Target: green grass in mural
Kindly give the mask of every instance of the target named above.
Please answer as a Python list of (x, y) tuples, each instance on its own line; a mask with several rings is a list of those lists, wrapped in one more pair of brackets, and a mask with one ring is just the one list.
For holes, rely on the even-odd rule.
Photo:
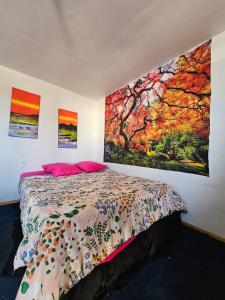
[(72, 142), (77, 141), (77, 128), (71, 125), (68, 126), (64, 124), (61, 125), (60, 123), (59, 128), (59, 137), (70, 137), (70, 138)]
[(71, 138), (71, 141), (77, 141), (77, 133), (76, 131), (68, 130), (60, 129), (59, 132), (59, 136), (63, 137), (68, 136)]
[(123, 164), (140, 166), (160, 169), (178, 171), (190, 173), (193, 173), (201, 175), (208, 176), (208, 170), (203, 163), (196, 162), (190, 161), (183, 162), (181, 161), (170, 160), (162, 161), (155, 157), (142, 154), (138, 153), (128, 152), (120, 152), (122, 153), (115, 152), (111, 152), (111, 157), (110, 162), (115, 163)]
[(24, 124), (37, 126), (38, 124), (38, 115), (27, 115), (19, 114), (11, 112), (10, 115), (10, 123), (20, 124)]
[(185, 172), (208, 176), (208, 139), (196, 135), (191, 132), (186, 132), (182, 133), (175, 133), (173, 134), (169, 133), (159, 140), (155, 140), (151, 141), (151, 146), (144, 152), (127, 151), (122, 147), (114, 144), (114, 142), (110, 141), (105, 145), (105, 161), (123, 164), (140, 166), (161, 169)]

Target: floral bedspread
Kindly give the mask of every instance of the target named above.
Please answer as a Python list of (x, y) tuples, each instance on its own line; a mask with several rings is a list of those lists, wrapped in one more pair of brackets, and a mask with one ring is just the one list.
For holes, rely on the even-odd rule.
[(92, 173), (82, 173), (78, 175), (61, 177), (54, 177), (50, 175), (24, 178), (20, 181), (21, 213), (22, 226), (24, 237), (18, 249), (14, 262), (14, 268), (16, 269), (22, 266), (28, 266), (20, 286), (16, 299), (54, 300), (59, 299), (76, 283), (91, 272), (95, 267), (124, 242), (130, 238), (149, 228), (156, 221), (170, 214), (175, 211), (184, 210), (185, 206), (176, 192), (168, 185), (146, 179), (128, 176), (108, 170)]

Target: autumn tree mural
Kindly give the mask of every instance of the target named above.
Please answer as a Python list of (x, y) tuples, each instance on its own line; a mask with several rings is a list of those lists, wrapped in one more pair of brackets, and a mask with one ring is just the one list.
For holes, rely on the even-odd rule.
[(210, 80), (211, 48), (211, 40), (192, 50), (180, 56), (121, 89), (106, 98), (105, 121), (105, 148), (104, 157), (105, 161), (126, 164), (157, 168), (187, 172), (204, 175), (208, 175), (208, 156), (209, 134), (210, 100), (211, 91)]

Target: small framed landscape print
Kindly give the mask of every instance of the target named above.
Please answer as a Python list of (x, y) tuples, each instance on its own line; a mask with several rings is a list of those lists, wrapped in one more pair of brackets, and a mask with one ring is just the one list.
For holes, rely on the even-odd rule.
[(78, 116), (77, 112), (74, 112), (62, 109), (59, 109), (58, 112), (58, 148), (77, 148), (77, 128)]
[(32, 93), (15, 88), (12, 88), (11, 105), (10, 113), (9, 130), (9, 136), (36, 139), (38, 138), (39, 110), (40, 112), (40, 96)]

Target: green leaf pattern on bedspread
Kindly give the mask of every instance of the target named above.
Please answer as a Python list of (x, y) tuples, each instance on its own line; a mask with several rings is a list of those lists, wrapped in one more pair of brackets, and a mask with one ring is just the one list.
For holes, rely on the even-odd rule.
[(19, 189), (21, 198), (21, 218), (24, 237), (19, 247), (14, 262), (15, 269), (21, 266), (28, 266), (17, 295), (17, 299), (32, 299), (36, 300), (43, 299), (60, 299), (74, 285), (87, 275), (100, 263), (119, 246), (130, 238), (149, 228), (154, 222), (176, 211), (185, 210), (185, 206), (175, 191), (168, 185), (146, 179), (128, 176), (108, 170), (100, 172), (61, 177), (54, 177), (50, 175), (25, 178), (20, 183)]

